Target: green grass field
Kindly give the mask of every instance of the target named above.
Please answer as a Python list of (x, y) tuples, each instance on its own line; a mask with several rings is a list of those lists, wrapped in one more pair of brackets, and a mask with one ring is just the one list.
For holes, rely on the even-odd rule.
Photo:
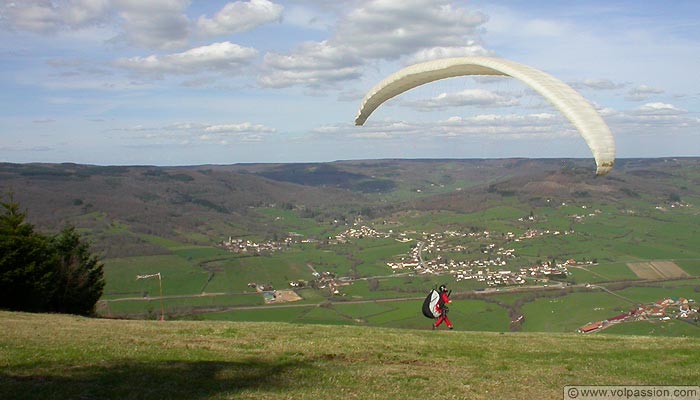
[[(490, 244), (515, 250), (517, 258), (509, 260), (508, 270), (530, 266), (541, 260), (596, 260), (597, 264), (569, 270), (568, 284), (609, 284), (623, 280), (634, 286), (620, 291), (620, 295), (639, 301), (654, 301), (663, 296), (683, 296), (694, 298), (697, 285), (646, 285), (630, 269), (626, 263), (654, 260), (673, 260), (691, 276), (700, 276), (700, 237), (697, 233), (698, 217), (692, 209), (656, 210), (645, 201), (632, 199), (620, 204), (587, 204), (583, 202), (534, 207), (520, 205), (515, 198), (505, 198), (500, 204), (480, 212), (462, 213), (447, 211), (405, 212), (394, 218), (362, 222), (381, 232), (410, 232), (411, 242), (402, 243), (390, 238), (349, 239), (345, 244), (325, 244), (325, 239), (344, 230), (342, 226), (319, 225), (315, 220), (301, 217), (298, 211), (267, 208), (258, 210), (260, 221), (307, 238), (321, 237), (319, 242), (294, 245), (281, 251), (259, 255), (237, 255), (215, 246), (178, 242), (150, 235), (138, 236), (170, 253), (162, 255), (106, 259), (105, 275), (107, 284), (99, 312), (107, 315), (152, 318), (159, 312), (157, 279), (135, 281), (137, 275), (161, 272), (164, 295), (170, 296), (162, 301), (169, 318), (197, 318), (239, 321), (287, 321), (318, 324), (342, 324), (416, 328), (424, 326), (417, 307), (401, 301), (364, 304), (357, 301), (379, 301), (408, 298), (420, 299), (429, 289), (446, 282), (457, 294), (483, 289), (485, 285), (475, 280), (456, 281), (451, 275), (423, 276), (396, 275), (385, 263), (403, 258), (418, 241), (425, 241), (425, 234), (445, 231), (480, 232), (475, 238), (453, 237), (445, 239), (445, 247), (464, 246), (465, 250), (441, 253), (458, 261), (483, 259), (482, 248)], [(588, 322), (608, 318), (631, 305), (620, 298), (601, 292), (581, 293), (554, 298), (548, 297), (526, 301), (520, 310), (525, 317), (524, 331), (571, 332)], [(248, 283), (271, 285), (276, 289), (287, 289), (291, 281), (314, 281), (313, 271), (327, 272), (337, 277), (367, 278), (339, 288), (340, 296), (331, 296), (329, 289), (296, 289), (303, 298), (298, 308), (248, 310), (242, 307), (263, 305), (262, 296), (249, 287)], [(456, 302), (452, 311), (460, 329), (509, 331), (508, 306), (480, 300), (471, 300), (468, 306)], [(520, 242), (505, 241), (507, 231), (518, 235), (533, 229), (550, 233)], [(507, 301), (512, 304), (530, 294), (515, 294)], [(440, 253), (423, 253), (425, 260), (434, 260)], [(128, 233), (128, 226), (116, 224), (114, 228)], [(531, 212), (535, 217), (532, 222), (526, 218)], [(482, 231), (487, 229), (491, 232), (487, 238)], [(223, 295), (205, 297), (202, 293)]]
[(434, 397), (437, 389), (441, 398), (505, 399), (561, 398), (564, 385), (697, 385), (697, 364), (700, 360), (700, 338), (568, 334), (464, 332), (259, 322), (192, 321), (133, 321), (89, 319), (72, 316), (0, 312), (0, 399), (66, 399), (89, 398), (114, 399), (263, 399), (278, 398), (301, 399), (397, 399)]
[(151, 297), (159, 295), (158, 279), (137, 280), (137, 275), (145, 275), (157, 273), (161, 273), (163, 283), (163, 295), (195, 294), (200, 292), (207, 280), (208, 273), (182, 258), (176, 255), (159, 255), (155, 256), (132, 257), (119, 259), (110, 259), (105, 262), (105, 277), (106, 285), (104, 291), (104, 298), (130, 297), (139, 296), (147, 292)]

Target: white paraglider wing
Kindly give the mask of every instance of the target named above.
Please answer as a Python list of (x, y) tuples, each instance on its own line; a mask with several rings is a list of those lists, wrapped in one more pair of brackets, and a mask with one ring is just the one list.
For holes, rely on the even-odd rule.
[(374, 87), (364, 98), (355, 121), (355, 125), (363, 125), (372, 112), (387, 100), (418, 86), (441, 79), (470, 75), (501, 75), (513, 77), (529, 86), (551, 102), (576, 128), (589, 146), (597, 163), (597, 175), (605, 175), (613, 168), (615, 156), (615, 145), (613, 136), (609, 128), (590, 103), (572, 88), (554, 77), (536, 69), (509, 60), (487, 57), (461, 57), (443, 59), (412, 65), (389, 76)]

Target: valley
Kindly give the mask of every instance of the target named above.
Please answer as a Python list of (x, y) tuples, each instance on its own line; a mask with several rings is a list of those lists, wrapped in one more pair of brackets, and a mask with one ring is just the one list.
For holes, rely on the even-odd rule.
[[(166, 319), (204, 319), (362, 325), (425, 329), (431, 323), (417, 311), (428, 290), (444, 283), (454, 291), (451, 315), (457, 329), (483, 331), (536, 331), (573, 332), (585, 325), (670, 296), (694, 300), (700, 290), (700, 241), (698, 230), (700, 159), (624, 159), (608, 177), (595, 179), (587, 160), (389, 160), (319, 164), (170, 167), (102, 167), (71, 165), (1, 165), (2, 188), (29, 209), (29, 219), (47, 227), (67, 222), (79, 227), (103, 256), (107, 285), (97, 311), (106, 318), (160, 318), (162, 304)], [(698, 324), (657, 319), (632, 322), (606, 331), (698, 336)], [(163, 297), (155, 280), (136, 280), (136, 275), (161, 273)], [(276, 291), (295, 293), (294, 301), (277, 300)]]

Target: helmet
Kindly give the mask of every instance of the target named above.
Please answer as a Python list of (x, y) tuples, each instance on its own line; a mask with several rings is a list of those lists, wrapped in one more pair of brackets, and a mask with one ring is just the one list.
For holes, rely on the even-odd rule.
[(447, 290), (447, 289), (446, 285), (440, 285), (439, 290), (441, 292), (446, 292)]

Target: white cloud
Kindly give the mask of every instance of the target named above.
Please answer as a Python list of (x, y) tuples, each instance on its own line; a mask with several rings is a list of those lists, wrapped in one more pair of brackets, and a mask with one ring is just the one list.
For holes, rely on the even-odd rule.
[(181, 48), (186, 45), (190, 30), (190, 20), (184, 12), (190, 4), (190, 0), (114, 0), (117, 9), (122, 22), (124, 33), (116, 39), (141, 47), (161, 49)]
[(334, 42), (352, 49), (374, 59), (393, 59), (428, 48), (442, 46), (452, 47), (465, 45), (465, 37), (476, 36), (478, 27), (488, 19), (482, 14), (469, 12), (463, 8), (454, 7), (449, 1), (439, 0), (405, 0), (400, 2), (389, 0), (375, 0), (365, 2), (362, 6), (350, 12), (347, 17), (340, 21)]
[(608, 79), (585, 79), (582, 81), (573, 83), (572, 86), (576, 88), (585, 88), (597, 90), (614, 90), (624, 88), (629, 84), (625, 83), (616, 83)]
[(658, 102), (648, 103), (632, 111), (631, 114), (635, 115), (644, 116), (675, 116), (688, 113), (686, 110), (680, 109), (675, 106), (671, 104)]
[(268, 0), (251, 0), (247, 2), (239, 1), (226, 4), (221, 10), (210, 19), (203, 16), (199, 17), (197, 24), (200, 32), (205, 35), (211, 36), (222, 35), (241, 32), (250, 30), (264, 24), (280, 20), (282, 15), (283, 7)]
[(286, 87), (298, 84), (313, 87), (339, 81), (357, 78), (361, 75), (362, 71), (361, 65), (362, 61), (351, 53), (330, 45), (326, 42), (308, 42), (299, 46), (298, 51), (288, 55), (273, 53), (266, 54), (264, 58), (264, 73), (258, 78), (261, 85), (271, 87)]
[(227, 71), (236, 70), (249, 63), (259, 54), (256, 49), (240, 46), (230, 42), (220, 42), (205, 46), (194, 48), (184, 52), (165, 55), (152, 55), (144, 57), (135, 57), (118, 59), (114, 64), (119, 67), (137, 72), (159, 76), (165, 74), (194, 74), (210, 70)]
[(432, 98), (428, 99), (398, 101), (402, 105), (407, 106), (419, 111), (432, 111), (438, 109), (444, 109), (452, 107), (472, 106), (483, 107), (506, 107), (519, 105), (519, 101), (515, 97), (481, 89), (466, 89), (458, 92), (450, 93), (443, 92)]
[(254, 132), (259, 133), (273, 133), (277, 131), (273, 128), (267, 127), (263, 125), (259, 124), (253, 124), (249, 122), (243, 122), (245, 123), (233, 124), (228, 124), (212, 125), (205, 128), (204, 131), (210, 133), (232, 133), (236, 134), (241, 133), (250, 133)]
[(69, 7), (65, 8), (62, 13), (65, 20), (69, 26), (76, 27), (88, 25), (104, 21), (105, 19), (111, 11), (110, 0), (72, 0)]
[(112, 40), (142, 47), (165, 49), (177, 48), (186, 45), (190, 29), (190, 22), (185, 12), (190, 4), (190, 0), (53, 0), (23, 0), (25, 1), (7, 2), (0, 6), (0, 22), (12, 29), (48, 34), (60, 31), (85, 29), (91, 26), (110, 24), (119, 27), (120, 34)]
[(339, 19), (335, 33), (325, 41), (302, 44), (288, 54), (269, 53), (264, 59), (263, 74), (259, 80), (265, 86), (280, 87), (299, 85), (316, 87), (360, 77), (367, 62), (374, 60), (392, 60), (417, 53), (416, 58), (434, 57), (441, 53), (462, 54), (486, 52), (472, 39), (478, 35), (478, 29), (487, 19), (482, 13), (469, 13), (466, 9), (453, 6), (448, 0), (407, 0), (399, 2), (388, 0), (366, 0)]
[(445, 58), (459, 57), (480, 56), (490, 56), (494, 54), (475, 41), (469, 41), (466, 46), (456, 46), (446, 47), (442, 46), (429, 48), (420, 50), (413, 55), (407, 64), (411, 64)]
[(281, 20), (284, 24), (288, 25), (306, 30), (312, 29), (310, 30), (328, 31), (334, 26), (336, 21), (334, 16), (332, 14), (321, 12), (320, 7), (316, 6), (312, 8), (311, 7), (297, 6), (291, 6), (289, 7), (285, 7), (282, 19)]
[(602, 110), (601, 112), (614, 134), (655, 135), (659, 135), (668, 139), (669, 135), (686, 134), (695, 135), (700, 127), (700, 119), (690, 116), (688, 111), (671, 104), (659, 102), (651, 102), (630, 110), (619, 111), (608, 109)]
[(371, 122), (360, 128), (348, 124), (320, 127), (313, 131), (316, 135), (323, 136), (333, 135), (359, 139), (396, 139), (411, 137), (429, 140), (436, 137), (477, 137), (498, 135), (499, 139), (510, 140), (538, 138), (576, 137), (578, 133), (562, 116), (548, 113), (536, 113), (527, 115), (513, 114), (504, 115), (496, 114), (484, 114), (471, 117), (451, 117), (441, 121), (421, 122), (410, 122), (391, 120)]
[(269, 139), (270, 135), (276, 133), (276, 129), (265, 125), (246, 122), (223, 124), (209, 124), (197, 122), (180, 122), (160, 127), (147, 127), (139, 125), (117, 130), (133, 133), (132, 138), (146, 142), (150, 145), (162, 146), (167, 145), (178, 146), (204, 144), (234, 145), (238, 143), (256, 143), (263, 142)]
[(182, 130), (186, 131), (191, 130), (201, 130), (205, 129), (208, 125), (200, 123), (194, 123), (188, 122), (186, 123), (176, 123), (165, 127), (162, 129), (171, 130)]
[(0, 20), (14, 29), (42, 33), (50, 33), (65, 29), (77, 29), (104, 21), (111, 10), (110, 2), (106, 0), (72, 0), (59, 2), (46, 0), (26, 0), (14, 2), (6, 2), (0, 6)]
[(645, 101), (649, 99), (655, 95), (664, 93), (665, 91), (661, 89), (655, 88), (645, 85), (641, 85), (636, 87), (629, 90), (625, 98), (630, 101)]

